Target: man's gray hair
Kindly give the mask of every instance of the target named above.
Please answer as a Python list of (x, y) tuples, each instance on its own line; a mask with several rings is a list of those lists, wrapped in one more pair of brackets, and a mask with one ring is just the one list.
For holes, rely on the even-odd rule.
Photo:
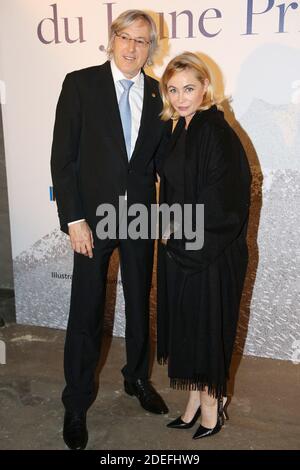
[(135, 20), (141, 20), (149, 24), (150, 32), (150, 40), (149, 53), (147, 61), (147, 65), (153, 65), (153, 57), (156, 52), (158, 48), (158, 38), (156, 25), (154, 21), (151, 16), (147, 13), (141, 10), (134, 9), (132, 10), (127, 10), (122, 13), (112, 22), (109, 34), (109, 39), (107, 49), (107, 54), (109, 59), (111, 59), (113, 54), (113, 42), (115, 38), (115, 35), (119, 33), (127, 27), (131, 25)]

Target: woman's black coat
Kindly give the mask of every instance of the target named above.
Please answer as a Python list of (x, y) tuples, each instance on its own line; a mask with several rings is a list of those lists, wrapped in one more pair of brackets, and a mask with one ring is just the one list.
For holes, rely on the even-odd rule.
[[(251, 176), (248, 161), (240, 140), (224, 118), (223, 112), (219, 111), (215, 105), (208, 110), (196, 113), (192, 119), (187, 130), (186, 137), (184, 172), (184, 204), (191, 204), (193, 208), (193, 225), (195, 229), (195, 204), (204, 204), (204, 243), (202, 249), (186, 250), (186, 240), (184, 236), (180, 239), (171, 238), (165, 247), (159, 243), (158, 254), (158, 358), (160, 362), (167, 359), (169, 352), (169, 313), (166, 297), (165, 256), (171, 256), (185, 274), (186, 280), (191, 276), (197, 274), (198, 284), (198, 292), (194, 294), (207, 300), (201, 303), (205, 311), (198, 314), (222, 317), (221, 325), (219, 319), (215, 319), (221, 326), (220, 341), (225, 342), (224, 353), (225, 368), (224, 372), (227, 376), (231, 357), (236, 328), (240, 300), (247, 266), (248, 254), (246, 236), (249, 212)], [(185, 125), (185, 120), (181, 117), (173, 133), (169, 151), (170, 153)], [(166, 180), (162, 170), (160, 186), (160, 205), (166, 201)], [(222, 282), (223, 289), (216, 280), (216, 269)], [(182, 301), (184, 289), (183, 285), (180, 301)], [(223, 294), (224, 285), (229, 292)], [(193, 309), (193, 298), (190, 305)]]

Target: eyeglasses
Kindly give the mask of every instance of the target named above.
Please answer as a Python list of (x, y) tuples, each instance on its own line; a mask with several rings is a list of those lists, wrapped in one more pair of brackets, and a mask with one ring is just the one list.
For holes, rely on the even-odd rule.
[(129, 44), (130, 41), (134, 41), (136, 47), (140, 48), (144, 48), (148, 47), (151, 43), (151, 41), (146, 41), (145, 39), (141, 38), (136, 39), (131, 37), (125, 33), (115, 33), (115, 34), (120, 40), (123, 44)]

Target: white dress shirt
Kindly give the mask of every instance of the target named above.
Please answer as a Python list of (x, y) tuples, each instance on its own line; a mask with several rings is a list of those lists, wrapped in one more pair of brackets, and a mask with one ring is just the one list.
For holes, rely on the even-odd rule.
[[(134, 82), (130, 90), (129, 97), (130, 106), (131, 110), (131, 145), (130, 158), (134, 150), (139, 131), (141, 119), (143, 105), (144, 93), (144, 74), (140, 71), (136, 76), (130, 79), (130, 80)], [(113, 59), (112, 59), (110, 63), (114, 83), (118, 102), (119, 103), (120, 98), (124, 90), (120, 82), (119, 81), (123, 79), (129, 80), (123, 74), (117, 67)], [(86, 219), (81, 219), (68, 223), (68, 226), (78, 222), (84, 221)], [(124, 197), (127, 198), (127, 192)]]

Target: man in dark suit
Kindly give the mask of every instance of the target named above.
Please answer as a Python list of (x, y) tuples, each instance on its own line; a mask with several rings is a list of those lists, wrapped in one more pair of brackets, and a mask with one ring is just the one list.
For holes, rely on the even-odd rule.
[(66, 76), (57, 107), (53, 141), (51, 163), (53, 183), (57, 202), (61, 229), (69, 235), (74, 254), (74, 264), (70, 310), (66, 337), (64, 362), (66, 385), (62, 397), (65, 409), (63, 438), (70, 449), (85, 448), (88, 438), (85, 413), (95, 398), (94, 374), (99, 359), (104, 311), (107, 272), (110, 257), (114, 249), (118, 247), (125, 301), (127, 362), (122, 370), (125, 392), (138, 398), (142, 407), (148, 411), (159, 414), (168, 412), (166, 405), (149, 381), (149, 297), (152, 274), (154, 241), (150, 239), (121, 239), (117, 237), (103, 240), (97, 237), (97, 206), (110, 202), (118, 212), (119, 197), (123, 196), (129, 205), (140, 202), (149, 208), (156, 201), (155, 176), (161, 151), (168, 139), (169, 129), (158, 117), (162, 106), (157, 82), (143, 73), (143, 65), (150, 62), (157, 45), (157, 35), (155, 25), (151, 17), (139, 10), (129, 10), (120, 15), (111, 25), (108, 53), (110, 60), (102, 65), (73, 72)]

